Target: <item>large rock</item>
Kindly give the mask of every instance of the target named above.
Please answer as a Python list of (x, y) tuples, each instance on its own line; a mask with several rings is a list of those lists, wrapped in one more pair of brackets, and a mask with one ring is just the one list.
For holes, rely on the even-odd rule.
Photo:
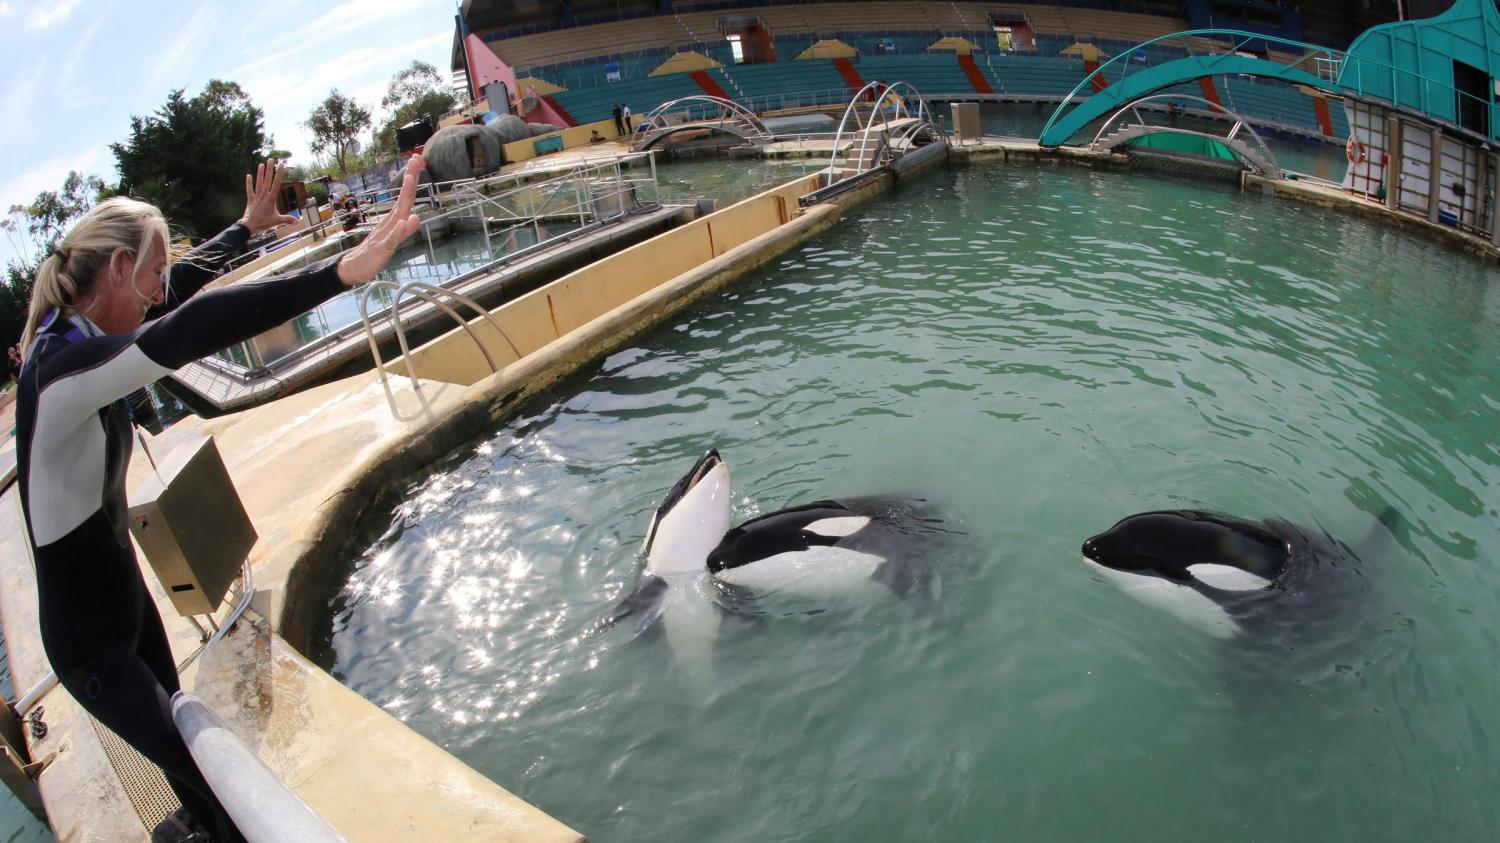
[(505, 114), (486, 126), (500, 138), (502, 144), (526, 139), (531, 136), (527, 123), (521, 118), (512, 114)]
[(561, 131), (564, 127), (548, 123), (527, 123), (530, 135), (534, 137), (554, 132)]
[(503, 163), (500, 136), (488, 127), (475, 125), (457, 125), (442, 128), (430, 138), (424, 147), (423, 155), (435, 180), (444, 181), (480, 177), (498, 170)]

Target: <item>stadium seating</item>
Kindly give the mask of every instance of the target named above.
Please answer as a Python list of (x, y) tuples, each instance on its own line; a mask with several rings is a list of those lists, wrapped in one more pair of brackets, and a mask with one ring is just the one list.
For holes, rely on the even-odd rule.
[[(578, 121), (603, 119), (621, 101), (642, 115), (664, 101), (705, 92), (691, 74), (649, 75), (676, 51), (691, 48), (725, 65), (707, 72), (707, 78), (730, 96), (756, 109), (774, 106), (781, 94), (844, 91), (850, 84), (829, 59), (793, 60), (817, 40), (834, 37), (858, 51), (852, 66), (864, 81), (907, 81), (928, 95), (970, 95), (975, 87), (952, 52), (927, 50), (944, 35), (962, 35), (981, 48), (974, 61), (994, 91), (1005, 95), (1060, 98), (1070, 92), (1088, 72), (1080, 59), (1058, 54), (1079, 42), (1092, 44), (1107, 56), (1130, 52), (1131, 64), (1169, 61), (1213, 45), (1200, 39), (1165, 41), (1137, 50), (1140, 43), (1189, 29), (1176, 4), (1158, 3), (1167, 14), (1147, 15), (1090, 8), (1013, 3), (871, 0), (860, 2), (707, 4), (696, 10), (690, 2), (678, 2), (679, 13), (639, 17), (488, 40), (491, 48), (522, 75), (538, 76), (568, 89), (555, 98)], [(1215, 80), (1223, 105), (1265, 124), (1321, 132), (1312, 98), (1285, 83), (1237, 77)], [(773, 35), (777, 62), (737, 66), (720, 26), (739, 27), (759, 22)], [(1035, 36), (1036, 49), (1028, 53), (999, 53), (989, 28), (992, 16), (1027, 20)], [(1337, 134), (1347, 131), (1342, 108), (1331, 107), (1328, 114)], [(1180, 88), (1183, 94), (1202, 95), (1195, 82)], [(1298, 60), (1292, 54), (1275, 54), (1282, 64)]]

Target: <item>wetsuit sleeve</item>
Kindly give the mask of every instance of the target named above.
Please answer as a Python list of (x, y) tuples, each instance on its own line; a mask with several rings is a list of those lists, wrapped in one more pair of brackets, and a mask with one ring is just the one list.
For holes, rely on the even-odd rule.
[(49, 354), (38, 354), (37, 393), (37, 424), (75, 425), (87, 416), (189, 362), (255, 336), (288, 321), (346, 289), (337, 276), (337, 255), (290, 274), (236, 284), (194, 296), (163, 318), (144, 324), (132, 332), (76, 340)]
[(244, 224), (236, 223), (211, 240), (204, 242), (170, 264), (163, 293), (164, 303), (150, 307), (146, 315), (147, 320), (154, 320), (170, 312), (190, 298), (221, 273), (228, 262), (243, 253), (251, 237), (249, 229)]

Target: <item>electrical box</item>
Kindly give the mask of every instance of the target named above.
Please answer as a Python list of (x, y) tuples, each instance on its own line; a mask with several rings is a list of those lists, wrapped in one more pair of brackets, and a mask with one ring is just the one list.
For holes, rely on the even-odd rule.
[(960, 103), (956, 102), (951, 104), (952, 112), (952, 124), (955, 133), (961, 141), (979, 139), (983, 134), (979, 103)]
[(157, 463), (156, 471), (130, 495), (130, 530), (178, 612), (186, 617), (214, 613), (258, 538), (212, 438), (202, 437), (179, 443)]

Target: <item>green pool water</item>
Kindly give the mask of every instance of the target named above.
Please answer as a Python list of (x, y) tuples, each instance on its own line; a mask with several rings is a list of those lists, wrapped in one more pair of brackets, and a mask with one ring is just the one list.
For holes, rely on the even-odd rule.
[[(498, 783), (596, 840), (1483, 840), (1499, 835), (1493, 794), (1500, 783), (1500, 572), (1496, 566), (1500, 470), (1500, 279), (1484, 264), (1362, 219), (1209, 185), (1059, 167), (976, 166), (937, 171), (857, 209), (835, 227), (587, 369), (399, 491), (395, 503), (370, 518), (314, 656), (344, 682)], [(690, 681), (659, 634), (589, 633), (638, 578), (636, 554), (659, 499), (707, 447), (716, 447), (732, 467), (736, 519), (826, 497), (888, 493), (927, 495), (959, 537), (934, 558), (943, 597), (925, 609), (892, 599), (723, 625), (710, 683)], [(1079, 542), (1132, 512), (1171, 507), (1211, 508), (1253, 519), (1282, 517), (1354, 544), (1389, 505), (1404, 519), (1382, 550), (1339, 571), (1344, 598), (1310, 614), (1301, 634), (1219, 640), (1128, 596), (1083, 565)]]

